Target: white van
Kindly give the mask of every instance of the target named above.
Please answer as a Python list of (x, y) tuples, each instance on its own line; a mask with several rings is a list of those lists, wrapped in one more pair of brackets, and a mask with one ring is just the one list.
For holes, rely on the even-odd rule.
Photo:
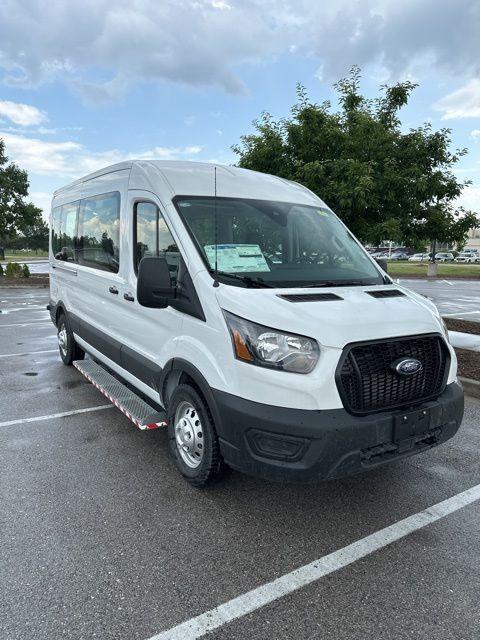
[(186, 162), (133, 161), (106, 167), (55, 192), (52, 205), (50, 263), (51, 317), (57, 328), (60, 354), (65, 365), (73, 364), (140, 428), (168, 427), (170, 448), (179, 471), (193, 484), (200, 487), (219, 478), (225, 466), (266, 478), (287, 481), (310, 481), (355, 473), (426, 450), (453, 437), (463, 416), (463, 392), (456, 376), (456, 358), (438, 311), (429, 300), (394, 283), (323, 201), (303, 186), (280, 178), (232, 167)]

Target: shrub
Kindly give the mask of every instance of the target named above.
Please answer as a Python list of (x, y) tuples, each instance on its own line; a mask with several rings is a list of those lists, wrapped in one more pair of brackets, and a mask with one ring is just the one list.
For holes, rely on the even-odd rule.
[(15, 262), (9, 262), (6, 267), (5, 272), (5, 276), (8, 277), (15, 277), (13, 278), (20, 277), (22, 274), (22, 270), (21, 265)]
[(30, 276), (30, 272), (29, 268), (27, 264), (24, 264), (22, 268), (22, 274), (24, 278), (29, 278)]

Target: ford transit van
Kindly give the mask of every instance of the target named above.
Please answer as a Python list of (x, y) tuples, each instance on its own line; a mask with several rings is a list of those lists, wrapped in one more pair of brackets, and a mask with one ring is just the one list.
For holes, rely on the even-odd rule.
[(315, 481), (360, 472), (427, 450), (450, 439), (458, 429), (463, 415), (463, 391), (457, 379), (456, 357), (441, 317), (431, 301), (393, 282), (326, 204), (307, 188), (280, 178), (233, 167), (187, 162), (131, 161), (104, 168), (55, 192), (52, 205), (50, 249), (50, 315), (57, 329), (60, 355), (65, 365), (73, 365), (141, 429), (167, 428), (170, 449), (180, 473), (197, 487), (217, 480), (227, 466), (249, 474), (282, 481)]

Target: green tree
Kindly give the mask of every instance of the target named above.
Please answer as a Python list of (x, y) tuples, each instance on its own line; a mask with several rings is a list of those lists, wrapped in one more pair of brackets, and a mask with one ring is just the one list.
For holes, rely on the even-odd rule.
[(30, 203), (25, 208), (32, 208), (36, 211), (29, 211), (29, 219), (33, 219), (32, 224), (24, 227), (22, 231), (24, 248), (47, 251), (48, 250), (49, 236), (49, 228), (42, 216), (41, 210)]
[(0, 241), (4, 242), (8, 238), (12, 239), (27, 227), (35, 224), (41, 211), (31, 203), (26, 203), (25, 198), (27, 197), (29, 184), (28, 179), (27, 172), (21, 169), (15, 164), (9, 162), (5, 152), (4, 142), (0, 138)]
[(478, 216), (455, 205), (455, 201), (469, 182), (460, 182), (451, 169), (467, 153), (466, 149), (451, 150), (451, 130), (444, 128), (436, 132), (427, 124), (405, 131), (399, 116), (399, 110), (406, 105), (416, 85), (410, 81), (382, 87), (377, 99), (366, 99), (360, 92), (360, 70), (355, 66), (348, 77), (334, 85), (338, 95), (338, 110), (333, 110), (329, 100), (319, 104), (311, 102), (303, 86), (297, 86), (298, 99), (289, 117), (276, 121), (267, 112), (254, 122), (255, 132), (241, 137), (240, 144), (231, 147), (239, 157), (238, 166), (276, 175), (303, 184), (324, 200), (362, 241), (376, 244), (387, 239), (420, 247), (431, 240), (463, 242), (469, 229), (479, 225)]

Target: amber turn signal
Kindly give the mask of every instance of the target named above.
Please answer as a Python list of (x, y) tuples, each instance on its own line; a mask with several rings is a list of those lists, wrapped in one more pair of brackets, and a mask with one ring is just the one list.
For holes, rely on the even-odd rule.
[(233, 335), (233, 340), (237, 357), (240, 359), (250, 362), (253, 362), (253, 357), (248, 349), (246, 344), (241, 334), (237, 329), (233, 329), (232, 333)]

